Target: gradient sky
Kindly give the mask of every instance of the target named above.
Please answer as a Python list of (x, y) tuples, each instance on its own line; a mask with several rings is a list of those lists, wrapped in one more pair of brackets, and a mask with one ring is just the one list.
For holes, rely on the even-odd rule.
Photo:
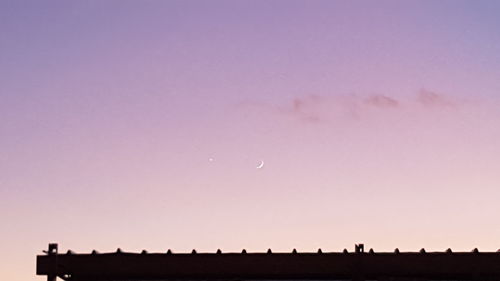
[[(70, 248), (78, 252), (113, 251), (119, 246), (126, 251), (191, 251), (239, 250), (312, 251), (320, 247), (327, 251), (340, 251), (360, 241), (377, 250), (453, 249), (495, 251), (500, 248), (500, 1), (284, 1), (1, 1), (0, 6), (0, 199), (0, 272), (2, 281), (43, 280), (35, 275), (35, 256), (51, 242), (59, 242), (62, 252)], [(255, 169), (261, 160), (266, 162), (262, 169)]]

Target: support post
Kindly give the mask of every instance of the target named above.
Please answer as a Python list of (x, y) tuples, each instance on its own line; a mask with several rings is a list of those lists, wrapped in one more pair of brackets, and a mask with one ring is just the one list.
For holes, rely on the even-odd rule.
[(47, 281), (55, 281), (57, 280), (58, 264), (57, 260), (58, 252), (58, 244), (54, 243), (50, 243), (48, 246), (48, 250), (47, 254), (50, 256), (54, 256), (54, 260), (50, 274), (47, 275)]

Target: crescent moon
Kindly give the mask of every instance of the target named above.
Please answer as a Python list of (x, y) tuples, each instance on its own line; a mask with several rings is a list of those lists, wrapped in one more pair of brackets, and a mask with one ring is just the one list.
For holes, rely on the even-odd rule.
[(263, 168), (264, 164), (264, 161), (260, 161), (262, 162), (255, 168), (259, 169)]

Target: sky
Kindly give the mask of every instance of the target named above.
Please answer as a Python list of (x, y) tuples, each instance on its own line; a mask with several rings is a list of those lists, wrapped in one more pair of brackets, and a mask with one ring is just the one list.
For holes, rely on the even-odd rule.
[(124, 251), (181, 252), (242, 251), (285, 251), (340, 251), (360, 243), (377, 251), (416, 251), (423, 247), (429, 250), (495, 251), (500, 248), (500, 203), (500, 1), (277, 1), (158, 1), (98, 0), (82, 1), (0, 1), (0, 230), (0, 274), (5, 281), (43, 280), (35, 275), (35, 258), (51, 242), (60, 243), (60, 251), (113, 251), (120, 246)]

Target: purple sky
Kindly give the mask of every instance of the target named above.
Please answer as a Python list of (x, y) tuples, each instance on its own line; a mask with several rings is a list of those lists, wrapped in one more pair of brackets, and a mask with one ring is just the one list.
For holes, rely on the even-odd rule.
[[(263, 251), (270, 247), (277, 251), (314, 250), (339, 251), (360, 241), (377, 250), (457, 249), (498, 250), (500, 231), (498, 222), (500, 190), (500, 1), (101, 1), (0, 1), (0, 218), (2, 238), (1, 275), (11, 281), (34, 280), (34, 258), (50, 242), (60, 242), (62, 249), (111, 251), (119, 247), (125, 250), (182, 251), (248, 250)], [(266, 163), (262, 169), (255, 169), (262, 160)]]

